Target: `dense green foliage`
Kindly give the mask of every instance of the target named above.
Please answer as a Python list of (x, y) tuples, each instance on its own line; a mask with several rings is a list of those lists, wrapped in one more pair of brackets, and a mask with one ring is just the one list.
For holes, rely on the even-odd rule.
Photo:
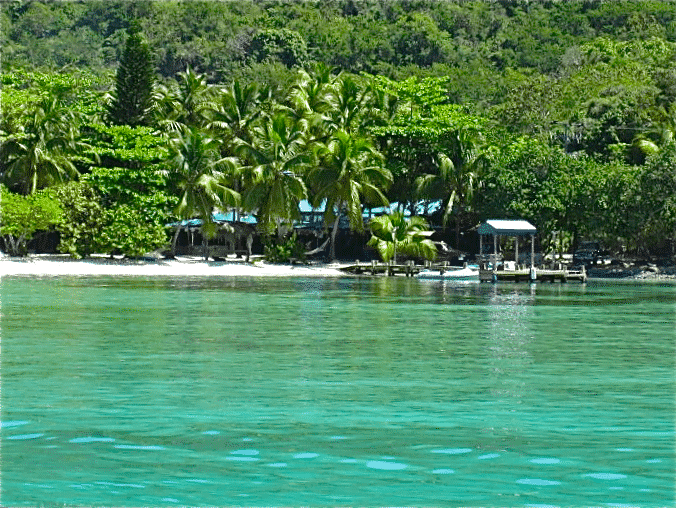
[(97, 251), (135, 255), (168, 243), (163, 225), (178, 218), (201, 217), (209, 234), (212, 210), (230, 208), (256, 213), (263, 234), (282, 237), (288, 223), (298, 218), (298, 202), (306, 198), (315, 206), (326, 204), (325, 224), (334, 238), (341, 215), (357, 230), (362, 229), (361, 208), (395, 201), (415, 215), (441, 199), (441, 211), (429, 218), (455, 247), (470, 249), (461, 234), (486, 218), (524, 218), (538, 225), (545, 251), (557, 240), (572, 248), (578, 239), (595, 237), (617, 251), (673, 255), (676, 241), (676, 145), (676, 1), (554, 1), (254, 0), (238, 2), (125, 2), (94, 0), (78, 3), (21, 1), (4, 4), (0, 13), (0, 42), (3, 46), (2, 113), (0, 120), (0, 175), (11, 191), (30, 195), (54, 186), (66, 212), (59, 226), (63, 251), (80, 256)]
[(2, 201), (2, 208), (0, 212), (0, 231), (6, 248), (11, 255), (18, 256), (26, 254), (27, 243), (37, 231), (49, 230), (60, 221), (62, 213), (60, 203), (46, 192), (35, 193), (27, 196), (10, 192), (6, 187), (0, 185), (0, 197)]
[(149, 46), (142, 36), (139, 23), (135, 22), (130, 25), (124, 51), (116, 75), (116, 84), (113, 98), (109, 111), (110, 119), (114, 124), (134, 126), (148, 124), (152, 102), (153, 87), (155, 79), (154, 64)]
[(62, 219), (57, 226), (60, 236), (59, 251), (70, 255), (75, 258), (80, 258), (88, 256), (97, 251), (98, 239), (103, 223), (104, 210), (99, 196), (92, 186), (84, 182), (70, 182), (54, 188), (54, 194), (61, 204), (64, 212)]
[(432, 260), (436, 257), (436, 247), (430, 238), (433, 233), (424, 219), (418, 216), (406, 218), (403, 212), (394, 212), (394, 213), (377, 217), (371, 220), (371, 229), (372, 235), (368, 245), (375, 247), (384, 262), (392, 261), (396, 264), (398, 260), (398, 255), (402, 254), (425, 259)]

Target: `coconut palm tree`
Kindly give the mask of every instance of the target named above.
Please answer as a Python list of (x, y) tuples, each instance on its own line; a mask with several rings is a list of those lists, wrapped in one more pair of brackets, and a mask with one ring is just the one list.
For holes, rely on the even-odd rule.
[[(265, 103), (272, 97), (269, 86), (260, 87), (255, 82), (244, 86), (236, 79), (229, 86), (219, 89), (213, 101), (205, 103), (204, 110), (207, 119), (206, 128), (213, 136), (222, 140), (221, 153), (225, 156), (235, 156), (240, 145), (244, 143), (251, 143), (253, 136), (253, 127), (265, 112)], [(236, 190), (242, 190), (242, 176), (241, 173), (233, 183)], [(239, 210), (235, 210), (235, 216), (239, 218)]]
[(300, 70), (296, 81), (289, 92), (287, 99), (290, 105), (289, 112), (297, 117), (306, 120), (308, 127), (308, 141), (325, 141), (331, 133), (335, 130), (336, 126), (331, 117), (336, 105), (336, 98), (335, 94), (336, 84), (340, 79), (340, 75), (335, 74), (335, 69), (322, 63), (317, 63), (311, 71)]
[(341, 129), (347, 132), (358, 132), (362, 130), (362, 123), (365, 119), (366, 106), (371, 98), (369, 87), (352, 76), (342, 75), (336, 81), (332, 98), (332, 102), (331, 117), (336, 129)]
[(382, 156), (373, 146), (368, 138), (349, 134), (342, 130), (335, 132), (326, 145), (319, 145), (317, 152), (319, 159), (319, 166), (308, 176), (314, 190), (313, 205), (318, 206), (325, 200), (325, 220), (327, 224), (333, 222), (331, 235), (330, 258), (335, 259), (335, 247), (340, 218), (345, 213), (349, 219), (351, 228), (359, 231), (363, 231), (362, 206), (362, 199), (372, 204), (387, 205), (388, 201), (383, 192), (392, 181), (392, 175), (382, 164)]
[(211, 103), (206, 104), (205, 111), (208, 118), (206, 126), (215, 135), (224, 140), (224, 148), (233, 155), (236, 148), (241, 142), (251, 142), (252, 138), (251, 132), (254, 124), (264, 112), (263, 104), (271, 97), (270, 88), (266, 86), (261, 88), (255, 82), (244, 86), (236, 79), (232, 84), (220, 90)]
[(403, 212), (395, 212), (389, 215), (385, 215), (372, 219), (370, 224), (372, 236), (367, 245), (375, 247), (385, 263), (391, 260), (396, 264), (398, 253), (406, 254), (431, 260), (435, 259), (437, 251), (434, 242), (429, 238), (433, 233), (426, 222), (422, 217), (416, 216), (406, 219)]
[(76, 115), (64, 106), (59, 96), (49, 96), (38, 103), (26, 120), (22, 130), (6, 137), (0, 145), (0, 169), (3, 181), (11, 188), (19, 189), (27, 195), (50, 185), (76, 178), (79, 174), (73, 162), (74, 155), (77, 149), (86, 146), (77, 140), (78, 134)]
[(455, 226), (456, 248), (459, 248), (460, 226), (466, 210), (470, 207), (476, 192), (482, 182), (482, 169), (485, 162), (484, 154), (481, 150), (481, 133), (471, 128), (462, 128), (452, 132), (448, 142), (448, 148), (446, 153), (439, 153), (436, 160), (439, 173), (433, 174), (425, 174), (417, 179), (417, 190), (419, 195), (432, 199), (442, 199), (446, 201), (443, 217), (443, 224), (447, 224), (454, 209), (456, 217)]
[[(171, 155), (170, 166), (171, 175), (180, 193), (180, 199), (175, 211), (180, 219), (189, 219), (197, 216), (202, 219), (203, 253), (208, 260), (207, 239), (215, 234), (215, 226), (212, 215), (215, 209), (230, 206), (238, 206), (240, 202), (240, 194), (229, 187), (229, 179), (238, 167), (236, 160), (229, 158), (220, 158), (219, 141), (206, 135), (195, 127), (188, 127), (182, 132), (178, 132), (170, 142)], [(179, 229), (178, 229), (171, 246), (174, 251)]]
[(307, 189), (302, 177), (311, 159), (311, 152), (306, 142), (304, 124), (296, 121), (285, 112), (281, 111), (274, 114), (254, 130), (254, 138), (251, 143), (243, 142), (238, 148), (238, 154), (248, 163), (242, 167), (245, 189), (243, 202), (245, 209), (257, 212), (259, 222), (271, 232), (275, 230), (281, 235), (280, 227), (283, 222), (289, 222), (300, 218), (299, 202), (307, 197)]
[(188, 66), (185, 72), (179, 73), (179, 80), (169, 86), (161, 85), (156, 88), (153, 98), (155, 116), (159, 124), (164, 126), (171, 131), (176, 131), (188, 126), (204, 126), (206, 121), (205, 110), (209, 108), (215, 89), (207, 83), (206, 75), (196, 73)]

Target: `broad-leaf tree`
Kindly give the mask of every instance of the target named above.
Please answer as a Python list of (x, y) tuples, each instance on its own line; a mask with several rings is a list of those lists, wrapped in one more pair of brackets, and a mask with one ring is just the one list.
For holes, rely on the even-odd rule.
[(0, 234), (3, 238), (6, 247), (13, 256), (26, 256), (26, 245), (35, 232), (49, 229), (57, 224), (60, 220), (63, 212), (58, 200), (44, 191), (26, 196), (10, 192), (6, 187), (0, 185), (0, 197), (2, 201), (2, 207), (0, 211)]

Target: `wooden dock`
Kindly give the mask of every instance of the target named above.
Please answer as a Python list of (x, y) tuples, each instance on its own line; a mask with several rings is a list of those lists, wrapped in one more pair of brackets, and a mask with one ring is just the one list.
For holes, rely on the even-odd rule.
[(479, 280), (482, 282), (497, 282), (501, 281), (518, 282), (535, 282), (539, 281), (558, 282), (567, 282), (571, 281), (586, 282), (587, 276), (584, 266), (579, 270), (570, 270), (564, 266), (560, 266), (556, 268), (530, 268), (504, 269), (494, 270), (490, 268), (482, 267), (479, 272)]
[[(573, 270), (561, 265), (556, 268), (536, 268), (532, 270), (528, 267), (519, 267), (512, 269), (503, 269), (493, 270), (490, 266), (484, 265), (480, 268), (478, 280), (482, 282), (536, 282), (540, 281), (551, 282), (587, 282), (587, 276), (584, 266), (579, 270)], [(450, 266), (446, 263), (437, 263), (422, 265), (417, 265), (410, 261), (404, 264), (380, 263), (373, 261), (369, 263), (362, 263), (358, 261), (354, 264), (341, 268), (342, 272), (358, 275), (385, 275), (390, 276), (401, 275), (412, 277), (426, 269), (438, 271), (442, 274), (446, 271), (463, 268)]]

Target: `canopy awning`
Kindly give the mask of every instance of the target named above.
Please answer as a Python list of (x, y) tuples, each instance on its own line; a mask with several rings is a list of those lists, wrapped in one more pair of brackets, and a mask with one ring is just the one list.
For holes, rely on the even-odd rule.
[(506, 236), (516, 236), (535, 235), (537, 231), (536, 227), (524, 220), (488, 220), (479, 226), (478, 231), (478, 235), (492, 235), (497, 236), (501, 235)]

